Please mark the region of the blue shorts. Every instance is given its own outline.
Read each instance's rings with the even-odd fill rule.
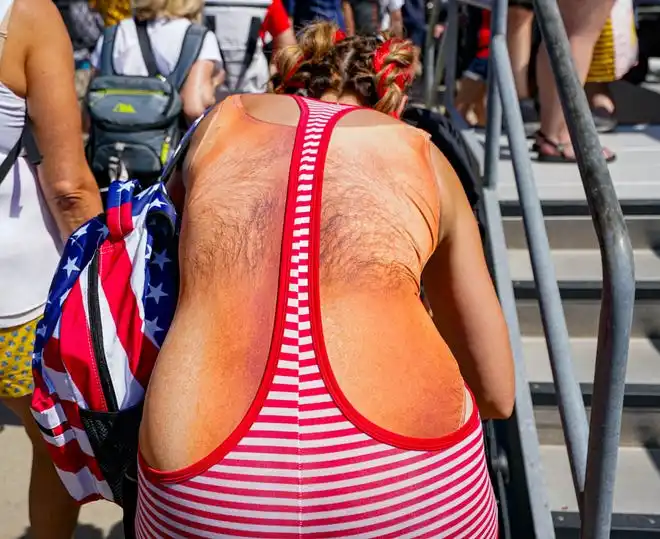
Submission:
[[[481,80],[486,81],[488,76],[488,59],[480,58],[474,58],[462,76],[476,80]]]

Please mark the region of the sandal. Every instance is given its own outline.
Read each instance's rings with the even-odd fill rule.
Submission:
[[[533,144],[532,149],[537,152],[537,159],[539,162],[552,163],[577,163],[576,157],[568,155],[566,151],[571,145],[571,143],[561,143],[552,141],[540,131],[536,132],[537,141]],[[602,148],[606,163],[610,163],[616,161],[616,154],[607,148]],[[545,144],[551,147],[557,152],[556,154],[548,153],[541,151],[541,144]]]

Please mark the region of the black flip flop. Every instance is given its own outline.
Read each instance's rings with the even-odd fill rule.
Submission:
[[[577,163],[577,158],[566,155],[566,150],[570,145],[572,143],[560,143],[552,141],[540,131],[537,131],[536,136],[544,143],[550,146],[558,153],[554,155],[541,152],[539,143],[535,142],[532,147],[533,150],[537,152],[537,159],[539,162],[552,163]],[[613,152],[605,155],[606,163],[611,163],[615,161],[617,157],[615,153]],[[603,148],[603,152],[605,153],[607,149]]]
[[[575,157],[568,156],[566,153],[566,149],[570,144],[559,143],[552,141],[540,131],[536,131],[536,137],[541,140],[541,142],[550,146],[558,153],[556,154],[550,154],[541,152],[540,144],[536,141],[533,146],[533,150],[537,152],[537,159],[539,162],[554,163],[576,163],[577,161]]]

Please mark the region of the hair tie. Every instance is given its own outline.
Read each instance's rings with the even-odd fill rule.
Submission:
[[[411,83],[413,79],[413,71],[412,66],[405,66],[394,60],[385,67],[385,63],[392,50],[392,46],[403,42],[403,40],[396,38],[390,38],[382,43],[375,51],[372,63],[376,74],[381,74],[376,90],[379,99],[382,99],[387,92],[386,81],[397,67],[408,67],[395,77],[393,83],[403,92],[407,85]]]
[[[346,35],[344,31],[340,29],[337,29],[333,37],[333,43],[336,44],[342,41],[346,38]]]
[[[296,62],[293,66],[286,74],[282,76],[282,80],[276,92],[276,93],[280,93],[284,92],[287,87],[291,87],[301,89],[305,87],[304,83],[301,81],[292,81],[293,77],[296,75],[303,63],[307,59],[302,55]]]

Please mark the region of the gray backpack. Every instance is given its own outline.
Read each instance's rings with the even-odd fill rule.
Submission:
[[[141,51],[149,76],[126,76],[117,74],[113,65],[113,49],[118,25],[105,29],[100,64],[100,75],[91,82],[86,99],[91,125],[87,151],[89,163],[100,187],[104,190],[114,178],[118,162],[131,179],[138,179],[144,188],[157,180],[163,167],[178,144],[185,130],[182,118],[182,103],[179,92],[200,52],[207,29],[199,25],[191,24],[186,33],[178,62],[171,74],[165,77],[159,73],[144,22],[135,21]]]

